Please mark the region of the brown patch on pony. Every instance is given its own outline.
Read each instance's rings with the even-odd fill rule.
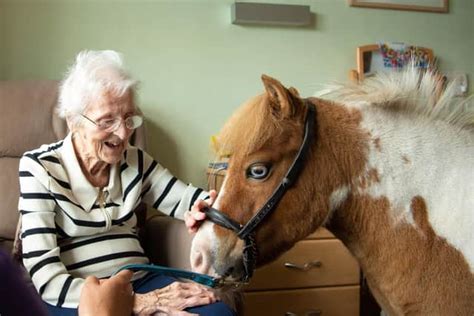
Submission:
[[[403,160],[405,164],[409,164],[411,162],[407,156],[405,155],[402,156],[402,160]]]
[[[410,207],[417,227],[405,222],[397,222],[391,216],[391,205],[386,197],[374,198],[366,195],[358,196],[354,195],[332,216],[331,229],[349,248],[353,254],[357,257],[375,297],[385,310],[391,315],[471,315],[474,308],[474,277],[463,255],[434,232],[428,220],[427,205],[421,196],[414,196]]]
[[[420,196],[416,196],[412,198],[410,209],[412,213],[414,221],[427,238],[431,241],[435,238],[435,233],[429,223],[427,211],[427,207],[424,199]]]
[[[373,143],[375,147],[377,150],[377,151],[381,152],[381,141],[379,137],[378,137],[374,139],[373,138]]]

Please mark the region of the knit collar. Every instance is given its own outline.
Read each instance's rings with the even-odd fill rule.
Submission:
[[[77,201],[86,212],[90,212],[98,197],[100,189],[94,186],[88,181],[79,164],[78,159],[75,153],[72,141],[72,135],[70,132],[66,137],[63,144],[62,162],[68,176],[72,194],[77,200]],[[121,206],[122,200],[121,195],[122,197],[121,181],[119,171],[119,163],[118,163],[111,166],[108,185],[103,190],[108,192],[108,199]]]

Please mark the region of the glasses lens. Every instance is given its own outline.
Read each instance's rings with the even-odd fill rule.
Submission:
[[[125,120],[125,124],[128,129],[135,129],[141,126],[143,122],[143,118],[140,116],[137,115],[129,117]]]
[[[115,118],[117,119],[111,119],[103,120],[97,123],[98,128],[104,131],[113,131],[117,129],[121,121],[119,118]]]

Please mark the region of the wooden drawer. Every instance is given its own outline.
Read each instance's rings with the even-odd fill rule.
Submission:
[[[310,316],[354,316],[359,315],[359,286],[349,286],[318,288],[313,289],[248,292],[244,293],[244,316],[283,316],[287,315]]]
[[[327,286],[359,284],[359,267],[356,261],[340,241],[336,239],[322,239],[318,240],[304,240],[299,242],[291,249],[274,262],[257,270],[249,285],[245,289],[245,291],[279,289],[304,288],[319,286]],[[290,263],[303,266],[307,263],[318,261],[322,264],[304,271],[297,269],[285,267],[285,263]]]

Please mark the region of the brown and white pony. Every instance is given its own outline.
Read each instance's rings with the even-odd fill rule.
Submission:
[[[316,106],[315,140],[300,176],[280,202],[276,210],[257,227],[256,240],[258,251],[257,266],[269,263],[320,226],[325,226],[344,242],[359,262],[374,296],[385,312],[391,315],[474,315],[474,150],[473,115],[468,113],[466,104],[455,104],[454,87],[448,87],[442,95],[438,94],[440,85],[432,73],[421,74],[412,67],[406,71],[379,76],[362,84],[337,88],[331,95],[331,100],[315,98],[307,99]],[[307,107],[294,88],[287,89],[275,79],[262,75],[266,92],[249,100],[228,121],[218,137],[222,152],[230,153],[229,167],[219,196],[213,206],[244,225],[270,196],[288,169],[301,143]],[[194,238],[191,256],[193,271],[241,279],[243,242],[231,231],[206,221]]]

